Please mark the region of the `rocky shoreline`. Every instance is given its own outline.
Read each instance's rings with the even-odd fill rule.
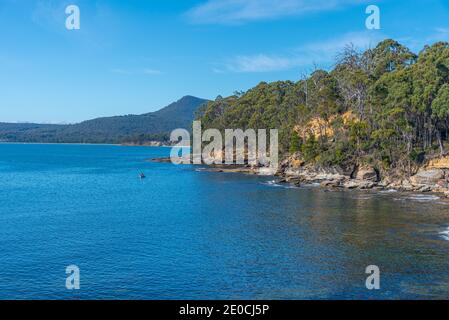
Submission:
[[[302,184],[318,184],[322,187],[327,188],[334,188],[368,190],[374,189],[379,190],[394,190],[408,192],[433,193],[442,194],[449,199],[449,168],[445,168],[445,165],[439,166],[426,166],[418,170],[416,174],[409,177],[404,177],[381,175],[374,167],[366,166],[356,166],[346,170],[340,167],[326,168],[305,164],[298,155],[292,155],[281,163],[279,171],[277,175],[280,179],[279,183],[289,183],[298,186]]]
[[[284,184],[290,184],[296,186],[318,184],[322,187],[327,189],[366,190],[394,190],[406,192],[437,193],[449,198],[449,166],[444,165],[423,167],[414,175],[410,177],[405,177],[383,176],[373,167],[367,166],[356,166],[352,168],[346,169],[339,167],[322,167],[306,164],[301,159],[299,155],[295,154],[283,160],[280,164],[278,171],[275,175],[278,179],[277,183]],[[262,175],[273,175],[264,167],[256,167],[248,165],[226,165],[203,165],[205,171],[213,172],[232,173],[238,173]],[[167,163],[171,162],[170,158],[148,159],[152,162],[160,162]]]

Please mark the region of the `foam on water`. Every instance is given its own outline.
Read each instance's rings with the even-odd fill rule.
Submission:
[[[449,226],[447,229],[439,233],[442,238],[447,241],[449,241]]]
[[[428,195],[416,194],[410,196],[406,199],[418,201],[420,202],[424,202],[440,200],[440,197],[435,195]]]
[[[268,181],[261,183],[268,186],[277,187],[284,187],[275,180],[271,180],[269,181]]]
[[[274,187],[280,187],[286,189],[298,189],[298,187],[290,184],[280,184],[278,181],[274,180],[269,180],[271,181],[262,182],[263,185]]]
[[[440,200],[440,197],[435,195],[434,195],[415,194],[400,198],[396,198],[393,200],[399,201],[403,201],[408,200],[420,202],[434,202]]]
[[[373,199],[374,195],[357,195],[359,196],[354,196],[353,199],[362,200],[368,200]]]
[[[398,191],[394,189],[391,189],[387,190],[383,190],[378,193],[385,194],[394,193],[398,192]]]

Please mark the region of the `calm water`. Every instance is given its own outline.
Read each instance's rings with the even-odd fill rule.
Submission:
[[[449,298],[449,203],[429,195],[423,196],[396,193],[326,192],[317,188],[288,188],[276,185],[271,178],[207,172],[195,168],[145,162],[149,158],[168,155],[170,149],[108,146],[48,145],[24,145],[2,144],[0,148],[0,298],[101,299],[336,299]],[[365,289],[365,267],[378,264],[382,273],[380,291],[373,292]],[[65,289],[65,267],[74,264],[81,268],[81,290],[75,292]],[[140,181],[137,174],[143,170],[148,178]]]

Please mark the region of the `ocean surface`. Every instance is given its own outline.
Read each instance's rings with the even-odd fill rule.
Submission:
[[[274,178],[209,172],[198,167],[147,162],[149,158],[167,156],[171,150],[163,148],[80,145],[40,145],[0,144],[0,299],[354,299],[449,299],[449,202],[431,194],[424,195],[390,192],[326,191],[316,187],[294,188],[277,184]],[[365,268],[375,264],[381,271],[380,290],[367,290]],[[80,268],[80,290],[67,290],[66,285],[66,268],[71,264]],[[144,172],[148,178],[140,180],[139,172]]]

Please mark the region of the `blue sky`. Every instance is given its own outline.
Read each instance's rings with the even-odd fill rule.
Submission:
[[[424,44],[442,40],[449,41],[449,0],[385,0],[373,1],[351,0],[99,0],[0,0],[0,122],[19,122],[71,123],[101,116],[144,113],[156,110],[188,94],[206,98],[232,94],[235,90],[247,90],[261,81],[297,80],[314,67],[330,68],[337,52],[350,42],[362,49],[373,45],[387,37],[396,39],[418,52]],[[378,5],[381,11],[381,30],[366,30],[365,25],[365,8],[371,4]],[[65,7],[71,4],[77,5],[81,12],[81,29],[69,31],[65,28]]]

